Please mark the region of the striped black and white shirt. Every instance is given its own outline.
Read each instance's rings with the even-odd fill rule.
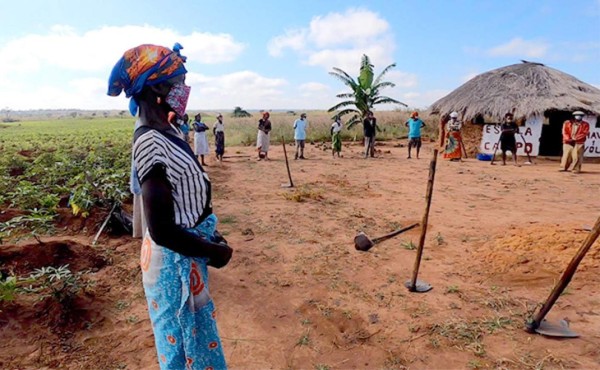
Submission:
[[[155,166],[164,166],[168,182],[171,186],[174,205],[175,223],[185,228],[194,227],[212,213],[211,190],[211,184],[208,176],[201,166],[188,144],[180,138],[143,125],[134,133],[133,158],[141,184],[145,181],[146,177]]]

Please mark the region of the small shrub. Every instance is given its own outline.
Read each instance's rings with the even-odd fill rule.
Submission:
[[[411,250],[416,250],[417,248],[417,246],[413,243],[412,239],[411,241],[405,242],[404,241],[401,245],[404,249]]]

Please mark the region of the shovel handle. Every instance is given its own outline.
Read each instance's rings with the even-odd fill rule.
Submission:
[[[529,162],[533,163],[530,156],[529,151],[527,151],[527,144],[528,144],[523,135],[524,134],[519,133],[523,141],[524,145],[524,150],[527,156]]]
[[[534,332],[540,325],[542,321],[558,299],[571,280],[576,271],[578,266],[591,247],[600,235],[600,216],[591,231],[583,242],[580,248],[567,267],[560,279],[543,305],[532,321],[527,323],[526,330],[529,332]]]
[[[290,187],[293,188],[294,186],[291,175],[286,149],[285,140],[285,139],[283,135],[281,137],[283,149],[284,154],[285,158],[286,167],[289,180]]]
[[[434,149],[432,159],[430,163],[429,174],[426,195],[426,205],[421,224],[421,233],[418,246],[410,285],[408,289],[412,292],[416,292],[416,284],[422,256],[428,224],[428,220],[432,197],[436,169],[438,149]]]
[[[372,239],[372,244],[377,244],[384,241],[396,236],[402,233],[412,229],[420,225],[418,224],[420,223],[415,223],[411,225],[406,227],[392,232],[383,236],[376,238]]]

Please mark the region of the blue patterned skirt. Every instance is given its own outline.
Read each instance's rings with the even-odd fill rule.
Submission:
[[[207,259],[187,257],[156,244],[146,231],[141,253],[141,264],[143,275],[143,283],[154,334],[160,369],[220,370],[227,368],[215,318],[215,308],[209,292],[208,281]],[[188,230],[208,240],[213,240],[218,217],[211,215],[196,227]]]

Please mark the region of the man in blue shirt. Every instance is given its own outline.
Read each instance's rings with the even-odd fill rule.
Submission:
[[[421,146],[421,128],[425,127],[425,123],[419,118],[419,114],[416,111],[411,114],[411,118],[404,124],[409,128],[408,139],[409,137],[408,150],[408,159],[411,159],[411,151],[412,147],[416,147],[416,158],[419,159],[419,155]]]
[[[296,148],[295,159],[305,159],[304,155],[304,151],[306,136],[306,130],[308,123],[306,120],[307,115],[304,113],[302,113],[299,120],[298,118],[294,123],[294,138],[296,142]]]

